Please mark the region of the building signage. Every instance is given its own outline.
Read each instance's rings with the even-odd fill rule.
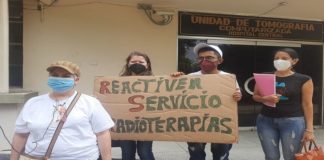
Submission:
[[[232,15],[209,14],[207,13],[183,12],[179,12],[179,35],[200,36],[206,36],[238,38],[249,38],[264,39],[283,40],[304,41],[323,42],[323,22],[315,21],[309,21],[286,19],[259,17],[240,16]]]

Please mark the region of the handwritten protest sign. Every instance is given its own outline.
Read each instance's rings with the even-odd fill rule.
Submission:
[[[236,82],[235,75],[227,75],[182,76],[178,78],[173,78],[169,76],[139,76],[117,77],[96,77],[94,84],[94,94],[101,102],[112,117],[116,125],[112,130],[112,138],[116,140],[150,140],[173,141],[203,142],[232,143],[238,141],[238,130],[237,103],[231,98],[236,88]]]

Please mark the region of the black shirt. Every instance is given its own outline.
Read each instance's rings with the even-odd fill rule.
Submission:
[[[291,75],[286,77],[277,77],[276,75],[276,93],[282,95],[280,96],[280,100],[277,104],[276,102],[276,107],[271,107],[264,105],[263,106],[261,112],[261,114],[266,116],[275,118],[288,117],[297,117],[304,116],[304,114],[302,106],[302,87],[305,82],[311,79],[309,76],[297,73],[295,73]]]

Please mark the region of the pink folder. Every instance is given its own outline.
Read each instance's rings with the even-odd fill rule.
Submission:
[[[261,95],[264,96],[275,94],[276,94],[275,79],[275,75],[273,74],[262,74],[254,73],[254,78],[256,82],[256,84],[258,88]],[[275,103],[265,102],[264,104],[268,106],[274,107],[276,106]]]

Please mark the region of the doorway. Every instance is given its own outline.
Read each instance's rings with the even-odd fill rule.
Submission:
[[[251,93],[255,84],[253,78],[253,73],[262,73],[275,71],[273,64],[273,52],[280,48],[287,47],[295,49],[299,54],[300,61],[295,67],[296,72],[308,75],[312,77],[314,85],[314,94],[313,98],[314,108],[314,124],[317,125],[321,124],[322,117],[322,105],[323,57],[323,47],[320,45],[307,45],[295,43],[282,43],[254,41],[236,41],[214,40],[203,40],[183,39],[179,39],[178,70],[187,73],[199,70],[198,66],[195,62],[195,58],[192,50],[195,45],[200,42],[204,42],[210,44],[217,44],[222,49],[224,61],[219,67],[223,71],[235,74],[242,93],[242,99],[238,104],[238,110],[239,126],[255,126],[255,120],[261,109],[261,104],[253,101]]]

